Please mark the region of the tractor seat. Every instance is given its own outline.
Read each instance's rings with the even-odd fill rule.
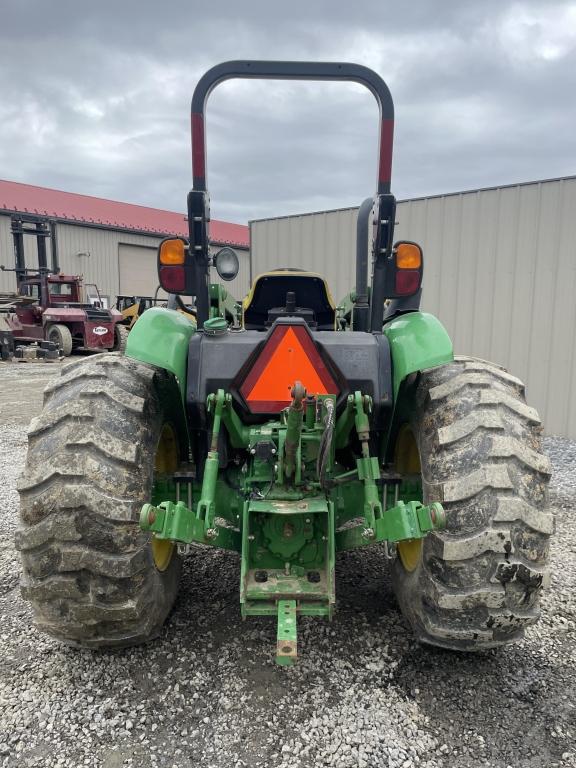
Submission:
[[[243,313],[244,327],[248,330],[267,330],[278,317],[299,317],[305,320],[310,327],[319,330],[335,330],[335,307],[326,282],[319,274],[297,269],[282,268],[259,275],[253,283],[250,293],[244,301],[244,309]]]

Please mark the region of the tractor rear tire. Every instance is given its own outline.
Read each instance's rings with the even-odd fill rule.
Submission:
[[[127,327],[117,322],[114,328],[114,342],[113,351],[122,353],[125,353],[129,332]]]
[[[540,446],[540,421],[535,410],[526,405],[522,383],[503,369],[480,360],[458,357],[454,362],[422,373],[414,385],[412,415],[403,428],[411,437],[420,464],[424,502],[441,501],[447,514],[447,529],[429,534],[423,541],[400,545],[393,567],[393,585],[401,609],[420,642],[457,650],[480,650],[496,647],[523,637],[524,629],[539,619],[539,593],[546,582],[549,539],[555,525],[546,505],[550,465]],[[397,466],[402,463],[408,443],[404,440],[404,449],[396,454]]]
[[[139,511],[144,502],[150,501],[159,448],[167,443],[173,464],[187,459],[188,449],[185,427],[173,404],[181,402],[175,379],[162,370],[113,353],[105,353],[65,367],[59,380],[45,389],[43,412],[31,422],[26,467],[19,483],[21,524],[16,533],[16,546],[21,552],[23,571],[21,587],[23,597],[31,602],[39,629],[67,643],[87,647],[126,646],[146,641],[157,635],[173,605],[178,589],[181,563],[174,547],[164,550],[159,564],[150,536],[139,528]]]
[[[63,356],[67,357],[71,355],[73,346],[72,336],[70,330],[67,326],[60,324],[53,324],[48,327],[47,334],[47,340],[55,344],[61,351]]]

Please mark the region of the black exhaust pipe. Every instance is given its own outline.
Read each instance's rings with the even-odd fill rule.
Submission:
[[[370,308],[368,297],[368,229],[370,217],[374,203],[373,198],[366,198],[362,203],[359,209],[357,219],[356,254],[356,275],[355,296],[353,314],[353,330],[358,331],[368,331]]]

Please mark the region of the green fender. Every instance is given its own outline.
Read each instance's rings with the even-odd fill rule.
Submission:
[[[195,325],[180,312],[166,308],[152,307],[145,312],[138,320],[129,334],[126,349],[126,356],[164,369],[175,375],[184,402],[185,400],[188,351],[190,339],[196,330]]]
[[[401,383],[409,374],[450,362],[454,359],[452,342],[446,330],[437,318],[430,314],[421,312],[409,312],[392,320],[384,325],[383,332],[389,341],[392,359],[394,398],[394,404],[396,402]]]

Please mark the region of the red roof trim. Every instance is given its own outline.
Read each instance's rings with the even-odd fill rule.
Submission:
[[[173,235],[187,236],[188,232],[187,220],[184,214],[127,203],[67,192],[10,181],[0,180],[0,213],[4,211],[35,214],[68,221],[161,235]],[[210,223],[210,238],[213,243],[231,245],[243,248],[249,248],[249,226],[215,220]]]

